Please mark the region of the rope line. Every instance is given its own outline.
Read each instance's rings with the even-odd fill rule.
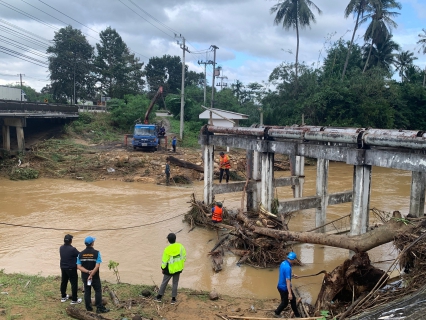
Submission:
[[[98,231],[112,231],[116,230],[133,229],[157,224],[174,219],[180,216],[184,215],[185,214],[180,214],[170,218],[158,221],[140,225],[134,226],[116,228],[94,229],[84,229],[60,228],[44,227],[36,226],[24,225],[8,223],[0,222],[0,225],[4,225],[8,226],[19,227],[37,229],[51,230],[64,231],[70,231],[70,230],[78,232],[85,232],[89,231],[93,232]]]

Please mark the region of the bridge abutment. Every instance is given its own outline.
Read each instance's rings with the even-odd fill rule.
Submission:
[[[18,151],[20,152],[24,152],[25,150],[24,128],[26,125],[26,119],[24,118],[4,118],[3,121],[2,131],[3,139],[3,147],[6,151],[10,151],[11,149],[10,138],[10,127],[15,127],[16,129],[16,134],[18,147]]]

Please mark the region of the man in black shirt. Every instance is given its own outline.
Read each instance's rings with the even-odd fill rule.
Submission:
[[[68,281],[69,281],[71,285],[72,295],[72,299],[71,304],[77,304],[82,302],[82,299],[77,297],[78,281],[77,267],[76,263],[79,252],[76,248],[71,245],[72,243],[73,235],[67,234],[64,238],[64,245],[61,246],[59,250],[60,256],[61,280],[61,285],[60,289],[62,298],[61,297],[61,302],[66,302],[69,297],[66,293]]]

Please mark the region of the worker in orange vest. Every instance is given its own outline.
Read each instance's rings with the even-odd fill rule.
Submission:
[[[225,152],[220,152],[220,168],[219,183],[223,182],[222,181],[223,175],[225,171],[226,177],[226,183],[230,182],[229,181],[229,170],[231,166],[230,163],[229,156],[224,153]]]
[[[221,223],[222,221],[222,217],[223,213],[222,204],[221,202],[216,202],[215,206],[212,209],[212,222],[215,223]]]

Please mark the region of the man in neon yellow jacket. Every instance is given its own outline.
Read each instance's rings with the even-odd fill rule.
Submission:
[[[184,264],[186,260],[186,251],[183,245],[179,243],[176,243],[176,235],[173,233],[169,233],[167,237],[169,244],[164,250],[162,258],[162,263],[161,267],[163,275],[163,280],[158,294],[154,301],[158,302],[162,302],[162,297],[164,294],[167,285],[171,278],[173,278],[172,289],[172,294],[171,305],[176,303],[177,290],[180,274],[184,268]]]

